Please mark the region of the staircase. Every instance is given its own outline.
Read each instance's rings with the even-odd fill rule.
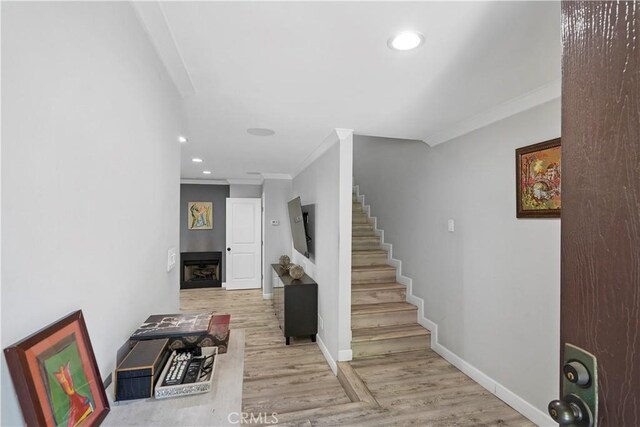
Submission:
[[[396,282],[396,268],[388,264],[388,253],[382,249],[380,237],[375,232],[372,221],[364,210],[362,204],[354,194],[352,214],[352,311],[351,315],[352,329],[352,349],[354,358],[359,358],[378,355],[419,350],[429,348],[430,333],[417,323],[417,307],[406,302],[406,287]]]

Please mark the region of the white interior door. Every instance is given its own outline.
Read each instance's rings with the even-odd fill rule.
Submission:
[[[261,198],[226,198],[226,240],[227,244],[226,265],[226,290],[261,288],[261,260],[262,256],[261,231]]]

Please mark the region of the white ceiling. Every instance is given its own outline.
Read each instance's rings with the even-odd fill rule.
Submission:
[[[182,149],[182,178],[203,178],[202,169],[214,171],[208,178],[255,178],[245,172],[292,173],[334,128],[349,128],[360,134],[423,140],[433,145],[559,95],[561,43],[559,2],[165,2],[149,4],[136,3],[136,10],[183,97],[189,142]],[[427,41],[415,51],[399,52],[388,49],[387,38],[403,30],[422,31]],[[258,137],[247,134],[246,128],[266,127],[276,131],[274,136]],[[203,157],[205,164],[192,164],[191,157]]]

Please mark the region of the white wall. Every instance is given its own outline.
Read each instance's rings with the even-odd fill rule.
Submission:
[[[319,344],[334,372],[336,368],[335,361],[351,359],[350,337],[351,271],[351,213],[352,161],[353,139],[351,132],[338,131],[329,136],[318,149],[323,153],[293,178],[292,198],[300,195],[302,205],[315,204],[316,224],[315,237],[315,262],[311,262],[293,248],[293,262],[303,266],[308,275],[318,283]],[[348,256],[341,256],[344,251],[348,251]],[[344,204],[348,198],[348,207]]]
[[[178,270],[166,271],[168,247],[178,248],[179,146],[176,139],[181,127],[177,107],[180,100],[128,2],[10,3],[2,2],[2,226],[2,348],[9,345],[74,310],[82,308],[103,379],[114,369],[115,353],[139,323],[151,314],[178,310]],[[19,425],[22,419],[4,358],[2,362],[2,426]]]
[[[560,101],[554,101],[432,148],[421,143],[357,137],[354,149],[354,176],[388,242],[393,244],[393,256],[402,261],[402,273],[413,279],[414,295],[424,299],[425,316],[438,325],[438,343],[545,413],[548,401],[558,393],[560,261],[560,221],[556,219],[516,219],[515,182],[515,148],[558,137],[560,133]],[[455,219],[455,233],[447,232],[447,219]]]
[[[262,193],[262,185],[242,184],[238,184],[230,183],[230,198],[260,198]]]
[[[264,279],[263,294],[267,296],[272,294],[273,285],[271,281],[272,277],[271,267],[270,264],[278,263],[280,255],[287,255],[291,257],[292,247],[292,240],[287,207],[288,201],[291,200],[292,181],[287,179],[265,179],[263,184],[264,204],[264,256],[263,275]],[[278,220],[280,225],[271,225],[272,220]]]

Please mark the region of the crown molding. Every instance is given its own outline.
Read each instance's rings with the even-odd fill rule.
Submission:
[[[173,33],[170,27],[165,13],[160,2],[154,1],[132,1],[131,3],[141,25],[146,32],[153,46],[172,81],[182,98],[195,95],[195,86],[187,68],[182,55],[178,47]]]
[[[230,178],[226,180],[228,184],[233,185],[260,185],[264,182],[262,178],[258,179],[242,179]]]
[[[263,178],[263,179],[284,180],[290,180],[292,179],[291,175],[282,173],[263,173],[261,174]]]
[[[353,130],[351,129],[335,128],[323,141],[318,147],[315,148],[307,158],[295,168],[294,172],[291,176],[294,178],[321,156],[330,148],[335,144],[353,135]]]
[[[527,110],[546,103],[561,97],[561,79],[557,79],[545,85],[498,105],[483,112],[458,122],[449,127],[428,136],[422,141],[430,146],[434,146],[466,134]]]
[[[179,184],[186,184],[207,185],[228,185],[230,184],[226,181],[228,180],[220,179],[213,180],[207,179],[181,179]]]

